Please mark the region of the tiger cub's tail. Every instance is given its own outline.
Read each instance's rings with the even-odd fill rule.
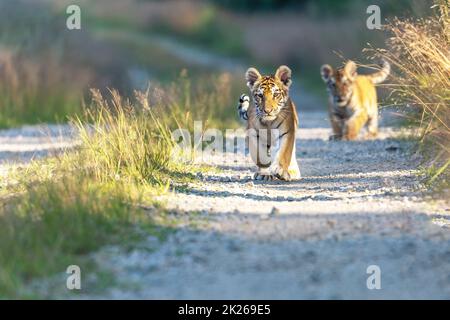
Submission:
[[[374,84],[378,84],[382,82],[387,78],[390,73],[391,68],[389,63],[385,60],[383,58],[381,65],[382,69],[377,72],[369,75],[368,76]]]

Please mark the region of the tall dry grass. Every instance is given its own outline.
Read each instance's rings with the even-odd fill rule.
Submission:
[[[129,59],[120,49],[109,43],[95,38],[88,28],[75,32],[68,31],[65,27],[65,8],[58,11],[46,0],[17,0],[15,1],[0,1],[0,128],[43,122],[66,122],[68,116],[82,113],[81,102],[87,95],[87,89],[92,86],[102,87],[107,86],[124,90],[130,88],[129,78],[123,76],[129,68]]]
[[[83,97],[79,83],[87,83],[90,79],[89,74],[75,71],[67,66],[63,67],[53,55],[42,56],[38,59],[30,59],[17,52],[0,49],[0,128],[17,126],[26,123],[67,121],[66,117],[81,112],[80,103]]]
[[[449,4],[448,0],[436,0],[433,7],[436,11],[434,15],[427,18],[416,20],[405,20],[395,19],[385,27],[391,35],[387,42],[387,49],[368,50],[389,61],[396,71],[391,77],[392,83],[388,86],[391,91],[391,97],[395,105],[405,106],[407,113],[407,118],[419,126],[422,134],[421,141],[425,142],[422,146],[431,151],[432,157],[427,165],[431,168],[436,168],[432,172],[430,182],[434,181],[437,177],[443,174],[447,175],[450,162],[450,25]]]

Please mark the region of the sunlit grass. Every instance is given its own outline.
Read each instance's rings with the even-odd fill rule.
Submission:
[[[391,35],[388,41],[386,50],[375,50],[376,54],[389,61],[397,72],[392,74],[391,79],[392,83],[386,86],[391,90],[391,97],[394,104],[405,108],[409,121],[419,126],[422,133],[421,141],[424,154],[429,162],[427,166],[434,168],[430,177],[431,182],[440,176],[444,179],[448,179],[448,171],[450,160],[450,19],[448,1],[444,0],[435,0],[436,15],[422,20],[402,20],[396,19],[386,27]]]
[[[133,235],[133,227],[137,222],[150,223],[143,211],[131,205],[130,198],[132,198],[120,184],[108,185],[102,184],[82,174],[67,174],[54,181],[50,180],[27,186],[23,194],[9,201],[0,211],[0,297],[7,297],[12,298],[22,296],[24,285],[36,277],[49,276],[57,272],[64,272],[68,265],[74,264],[78,261],[77,257],[97,249],[101,246],[108,243],[118,243]]]
[[[57,64],[51,58],[43,58],[39,61],[35,61],[0,50],[0,128],[19,126],[25,123],[30,124],[42,122],[66,122],[68,117],[76,114],[82,111],[81,105],[82,95],[77,85],[69,85],[68,74],[71,70],[63,70],[61,65]]]

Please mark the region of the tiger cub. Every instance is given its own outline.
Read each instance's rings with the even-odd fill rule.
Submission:
[[[238,108],[240,118],[246,121],[250,154],[252,159],[258,167],[258,172],[253,177],[257,180],[272,180],[276,178],[288,181],[300,178],[300,171],[296,159],[296,150],[295,143],[298,119],[295,105],[289,96],[289,89],[292,82],[291,77],[292,71],[286,66],[280,66],[273,75],[261,75],[257,69],[249,68],[245,75],[247,85],[250,90],[253,104],[245,93],[240,96]]]
[[[329,92],[329,113],[333,134],[329,140],[352,140],[356,139],[361,128],[366,125],[368,130],[369,137],[373,138],[377,136],[378,130],[378,118],[377,97],[376,90],[374,85],[382,82],[386,79],[390,72],[390,64],[383,60],[381,70],[375,73],[367,75],[359,75],[357,72],[357,65],[352,61],[348,61],[344,67],[339,69],[335,70],[329,65],[323,65],[321,68],[321,74],[322,78],[326,84]]]

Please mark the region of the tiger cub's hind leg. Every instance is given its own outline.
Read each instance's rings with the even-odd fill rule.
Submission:
[[[346,140],[354,140],[357,138],[360,131],[362,127],[366,124],[367,120],[367,114],[364,112],[358,112],[355,114],[347,120],[344,126],[343,134],[343,138]]]
[[[290,181],[295,180],[300,178],[300,172],[298,168],[298,165],[295,159],[295,129],[292,129],[280,138],[279,147],[274,156],[270,168],[270,172],[278,178],[282,180]]]
[[[376,114],[370,117],[369,118],[367,122],[368,138],[376,138],[378,134],[378,114]]]
[[[294,145],[290,163],[288,168],[288,172],[292,180],[297,180],[301,178],[301,174],[300,171],[296,158],[296,147],[294,143]]]

